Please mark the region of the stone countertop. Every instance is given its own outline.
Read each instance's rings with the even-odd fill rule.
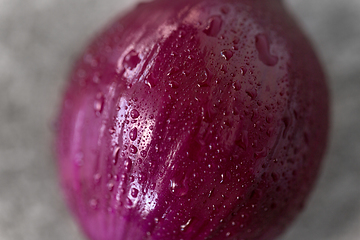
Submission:
[[[101,1],[79,0],[0,0],[0,240],[78,240],[83,239],[62,202],[57,184],[52,145],[51,125],[57,110],[62,90],[71,65],[89,38],[114,16],[135,4],[138,0],[105,0]],[[360,82],[360,0],[284,0],[301,24],[312,40],[328,73],[330,88],[332,92],[332,131],[328,150],[321,176],[305,210],[288,231],[282,236],[281,240],[360,240],[360,234]]]

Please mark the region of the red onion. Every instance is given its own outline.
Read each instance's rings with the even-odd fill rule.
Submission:
[[[328,91],[321,67],[307,39],[283,6],[281,1],[257,0],[156,0],[149,3],[143,3],[105,29],[89,46],[76,63],[66,90],[60,115],[57,139],[57,151],[61,185],[68,204],[86,235],[93,240],[169,240],[192,239],[271,240],[280,234],[301,210],[317,176],[326,144],[329,118]]]

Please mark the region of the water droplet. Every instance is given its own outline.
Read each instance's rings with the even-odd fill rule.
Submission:
[[[215,189],[213,189],[209,191],[208,198],[210,198],[214,190]]]
[[[126,204],[131,207],[133,204],[133,202],[128,198],[126,198]]]
[[[196,76],[198,80],[198,85],[201,87],[209,86],[208,80],[210,79],[212,75],[210,71],[206,68],[204,70],[199,73],[196,74]]]
[[[247,70],[245,67],[240,67],[240,74],[243,76],[246,74]]]
[[[145,79],[144,83],[150,87],[151,88],[153,88],[157,85],[158,81],[156,78],[151,75],[146,79]]]
[[[138,149],[133,145],[132,144],[129,148],[130,153],[135,154],[137,153]]]
[[[282,120],[284,124],[285,127],[283,131],[283,138],[285,138],[289,131],[290,127],[292,124],[292,118],[287,114],[286,116],[282,118]]]
[[[99,72],[95,72],[92,79],[94,83],[99,83],[101,79],[101,76]]]
[[[138,196],[139,190],[135,188],[132,188],[131,191],[131,195],[134,199],[135,198]]]
[[[278,61],[278,57],[276,56],[271,55],[270,50],[269,42],[265,34],[257,34],[255,38],[255,43],[259,54],[259,58],[265,65],[270,66],[274,66],[276,65]]]
[[[132,129],[131,129],[129,133],[129,138],[133,141],[135,141],[137,137],[137,128],[136,127]]]
[[[234,90],[239,91],[241,89],[241,85],[240,81],[237,80],[233,82],[232,85],[232,86]]]
[[[245,130],[240,134],[240,136],[239,140],[236,141],[237,145],[244,149],[245,151],[248,147],[249,142],[248,137],[248,132],[249,131]]]
[[[226,173],[224,174],[222,174],[222,180],[225,181],[230,181],[232,177],[231,174],[231,172],[230,171],[226,171]]]
[[[101,174],[100,173],[96,173],[94,176],[94,182],[95,184],[99,183],[101,178]]]
[[[222,50],[221,52],[221,56],[227,61],[231,59],[233,55],[233,52],[230,50],[224,49],[226,50]]]
[[[266,118],[266,122],[269,123],[271,123],[273,121],[274,117],[275,116],[271,113],[269,113]]]
[[[246,92],[251,99],[255,99],[257,97],[257,93],[256,89],[250,89],[246,90]]]
[[[89,202],[89,204],[92,209],[96,209],[98,206],[98,200],[93,198],[93,200],[92,198]]]
[[[275,127],[271,127],[267,130],[266,134],[270,137],[273,135],[275,129],[273,128]]]
[[[110,182],[107,184],[107,187],[109,191],[113,191],[114,187],[114,183]]]
[[[249,215],[245,213],[243,213],[239,216],[244,219],[248,219],[249,217]]]
[[[118,161],[120,153],[120,148],[118,147],[116,147],[113,154],[113,164],[116,165]]]
[[[218,112],[216,108],[213,104],[209,103],[207,105],[201,108],[201,114],[203,121],[209,123],[213,121],[217,113]]]
[[[187,33],[183,30],[179,30],[178,36],[179,38],[183,38],[186,34]]]
[[[176,66],[175,67],[171,67],[167,74],[167,76],[170,76],[180,71],[180,68]]]
[[[179,83],[175,81],[170,81],[169,84],[170,87],[176,89],[179,87]]]
[[[267,150],[265,147],[259,151],[255,152],[254,155],[256,159],[262,158],[267,156]]]
[[[132,166],[132,162],[128,157],[126,160],[125,158],[124,165],[125,169],[127,172],[130,171],[130,170]]]
[[[186,195],[188,192],[189,188],[186,182],[187,178],[185,176],[183,179],[179,181],[180,180],[172,179],[170,181],[170,189],[171,193],[175,195],[176,196],[180,197]]]
[[[225,174],[221,174],[221,178],[220,183],[223,183],[224,182]]]
[[[123,63],[125,68],[132,69],[133,69],[138,65],[141,60],[138,55],[138,54],[135,50],[131,50],[125,57]]]
[[[96,60],[92,54],[86,54],[84,57],[84,62],[88,64],[92,67],[96,67],[98,65],[98,61]]]
[[[224,73],[225,75],[227,73],[227,69],[228,70],[226,65],[222,64],[220,67],[220,71]]]
[[[130,176],[129,179],[130,182],[134,182],[135,179],[134,176]]]
[[[139,181],[139,183],[141,183],[145,182],[147,178],[146,174],[147,173],[141,172],[138,177]]]
[[[228,6],[224,6],[221,8],[221,12],[226,15],[227,14],[230,12],[230,8]]]
[[[146,157],[147,155],[147,151],[143,150],[140,152],[141,157]]]
[[[204,33],[209,36],[214,37],[220,32],[222,24],[222,20],[220,16],[217,16],[219,15],[211,17],[208,21],[208,23],[205,29],[204,28]]]
[[[190,218],[186,223],[180,226],[180,230],[183,232],[190,232],[192,230],[191,226],[194,221],[193,218]]]
[[[98,116],[102,113],[104,105],[105,99],[103,94],[102,93],[98,93],[96,96],[96,98],[94,102],[94,106],[95,114]]]
[[[130,116],[134,119],[138,118],[140,114],[139,113],[136,109],[132,109],[130,113]]]

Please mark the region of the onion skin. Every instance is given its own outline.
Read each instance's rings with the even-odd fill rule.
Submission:
[[[76,63],[65,92],[58,122],[57,151],[60,182],[67,202],[86,235],[93,240],[169,240],[192,239],[273,240],[288,226],[303,207],[316,179],[326,146],[329,121],[329,98],[325,78],[318,60],[308,41],[280,1],[252,0],[156,0],[149,3],[140,4],[135,9],[116,21],[95,38]]]

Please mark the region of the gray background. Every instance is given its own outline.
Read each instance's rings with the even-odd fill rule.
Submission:
[[[51,125],[58,108],[61,94],[67,74],[75,57],[80,51],[90,36],[117,14],[132,6],[139,1],[123,0],[0,0],[0,240],[68,240],[83,239],[63,204],[57,184],[52,145]],[[306,209],[281,240],[360,240],[360,124],[360,87],[360,0],[284,0],[312,39],[328,73],[330,87],[332,91],[332,133],[322,175]]]

